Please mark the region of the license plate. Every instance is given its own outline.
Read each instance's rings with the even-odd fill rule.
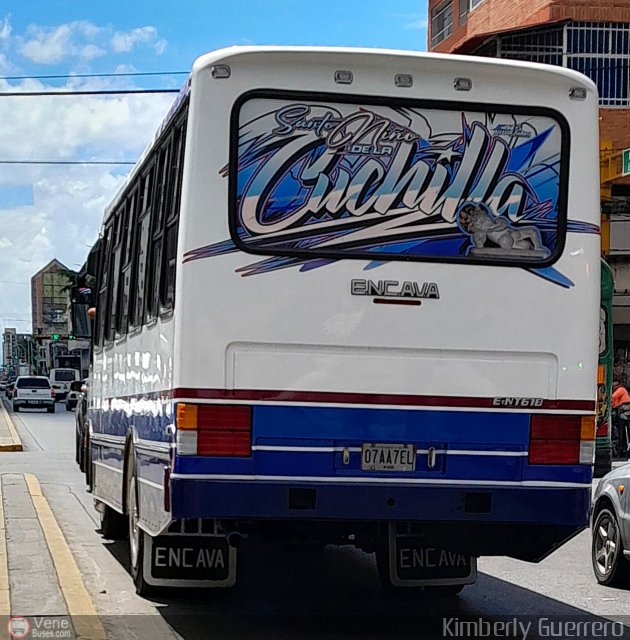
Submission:
[[[196,580],[223,582],[229,580],[231,567],[230,556],[230,549],[224,536],[174,536],[168,535],[153,539],[151,547],[151,569],[152,577],[158,579]]]
[[[407,444],[365,443],[362,448],[362,460],[361,467],[363,471],[399,471],[406,472],[415,470],[415,463],[416,459],[415,445]]]

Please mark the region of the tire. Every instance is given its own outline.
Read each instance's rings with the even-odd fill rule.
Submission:
[[[127,518],[110,507],[108,505],[102,504],[99,511],[100,517],[100,527],[101,533],[105,538],[113,540],[123,539],[127,537],[128,531]]]
[[[51,405],[53,406],[47,407],[47,412],[50,413],[55,413],[55,405]]]
[[[129,538],[129,549],[130,571],[137,594],[143,597],[149,596],[155,590],[144,580],[144,568],[143,563],[146,533],[138,526],[139,512],[138,501],[137,482],[133,449],[130,449],[127,470],[127,503]]]
[[[624,549],[619,526],[617,519],[611,508],[604,508],[598,514],[593,527],[591,553],[592,564],[596,579],[599,583],[607,586],[620,587],[630,585],[630,564],[624,557],[623,551]]]
[[[75,462],[79,467],[80,470],[83,471],[81,457],[81,449],[79,440],[79,436],[75,428]]]
[[[72,411],[73,409],[73,407],[68,405],[66,402],[66,411]]]
[[[14,413],[18,413],[20,411],[20,407],[14,405],[12,408]]]
[[[92,492],[93,488],[93,466],[92,457],[91,444],[89,440],[89,434],[86,432],[84,441],[81,443],[85,445],[84,446],[83,462],[86,479],[86,483],[88,492]]]

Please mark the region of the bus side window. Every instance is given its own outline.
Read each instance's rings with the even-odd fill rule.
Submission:
[[[121,264],[121,274],[119,280],[119,298],[117,312],[116,327],[118,336],[123,336],[127,334],[129,322],[130,298],[132,272],[134,239],[136,230],[136,218],[138,198],[138,189],[137,186],[127,200],[126,214],[123,232],[123,242]]]
[[[186,128],[186,118],[178,125],[175,131],[173,147],[173,151],[166,210],[164,254],[162,264],[162,271],[160,283],[160,306],[161,314],[167,314],[173,309],[175,293],[177,242],[181,201],[181,197]]]
[[[144,308],[146,296],[146,278],[150,223],[151,206],[155,171],[155,164],[153,162],[143,177],[141,188],[141,200],[138,209],[134,248],[133,263],[132,289],[136,293],[131,297],[130,314],[130,322],[136,329],[142,327],[144,320]]]
[[[108,318],[107,300],[108,296],[109,270],[109,265],[111,253],[111,242],[112,226],[110,222],[105,229],[102,242],[102,249],[99,264],[99,275],[98,279],[99,285],[97,305],[96,304],[97,313],[96,324],[97,328],[95,344],[102,348],[105,341],[105,330]]]
[[[118,307],[120,299],[121,271],[122,254],[125,241],[126,229],[125,229],[128,207],[125,201],[114,213],[114,220],[115,236],[113,246],[113,254],[111,258],[111,265],[108,302],[108,313],[109,321],[106,338],[107,342],[112,342],[121,336],[117,330],[117,325]]]
[[[148,272],[147,283],[146,317],[148,322],[157,318],[158,312],[159,293],[164,233],[163,225],[169,189],[169,181],[171,160],[172,134],[164,142],[161,146],[158,153],[158,163],[156,185],[154,190],[155,198],[152,217],[149,262],[153,268]]]

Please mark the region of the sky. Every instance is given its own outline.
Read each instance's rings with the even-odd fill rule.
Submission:
[[[0,330],[15,326],[20,334],[31,332],[30,278],[55,257],[70,269],[78,269],[97,238],[104,210],[130,171],[130,164],[86,165],[82,161],[134,163],[150,139],[173,101],[174,94],[143,94],[108,96],[6,96],[7,92],[37,92],[59,90],[179,89],[196,57],[211,50],[236,44],[357,46],[426,50],[427,0],[169,0],[107,0],[0,0]],[[41,162],[69,162],[78,164],[32,164]]]

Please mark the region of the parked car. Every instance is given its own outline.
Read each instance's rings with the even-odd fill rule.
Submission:
[[[79,397],[75,415],[75,459],[81,471],[87,474],[89,473],[86,462],[86,453],[88,446],[88,440],[89,434],[87,424],[87,419],[88,397],[89,389],[87,385],[87,380],[85,380]]]
[[[617,587],[630,587],[630,463],[615,469],[602,478],[595,491],[593,508],[591,516],[592,540],[591,556],[595,577],[600,584]]]
[[[17,378],[12,394],[12,407],[14,412],[19,412],[21,408],[28,407],[45,407],[49,413],[55,413],[55,392],[50,383],[49,378],[42,376],[21,376]]]
[[[83,388],[86,382],[85,380],[81,381],[77,381],[70,382],[70,389],[66,398],[66,410],[71,411],[75,409],[78,405]]]

